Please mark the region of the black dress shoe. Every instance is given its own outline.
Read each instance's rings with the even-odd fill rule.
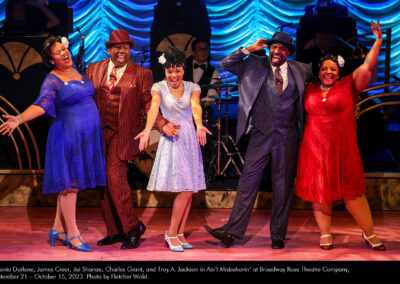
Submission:
[[[217,239],[221,241],[224,246],[228,248],[231,246],[235,239],[235,236],[231,235],[226,232],[221,228],[219,228],[213,229],[208,226],[205,225],[204,227],[210,235]]]
[[[138,247],[140,242],[141,235],[143,235],[146,229],[146,227],[141,221],[140,224],[136,227],[127,233],[126,233],[124,237],[125,237],[124,243],[121,247],[120,249],[124,250],[129,249],[133,249]]]
[[[142,222],[141,220],[139,225],[140,227],[140,232],[142,236],[144,234],[146,230],[146,227]]]
[[[281,240],[272,240],[272,246],[271,244],[272,249],[283,249],[284,247],[285,246],[283,241]]]
[[[124,240],[123,235],[124,234],[118,234],[111,236],[107,236],[104,238],[98,241],[97,244],[99,246],[111,245]]]

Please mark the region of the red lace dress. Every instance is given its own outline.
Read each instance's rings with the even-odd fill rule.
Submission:
[[[297,173],[295,194],[305,200],[321,203],[327,203],[337,200],[346,199],[352,199],[364,193],[365,189],[364,172],[357,144],[356,123],[354,115],[354,104],[359,96],[352,88],[353,82],[352,73],[337,82],[327,94],[325,102],[323,101],[319,83],[314,83],[307,86],[304,100],[306,113],[305,121],[304,136],[300,147]]]

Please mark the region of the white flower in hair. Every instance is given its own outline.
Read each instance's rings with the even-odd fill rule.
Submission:
[[[69,44],[69,42],[67,38],[66,37],[62,37],[61,40],[62,45],[66,48],[68,48]]]
[[[163,65],[164,64],[166,63],[166,57],[165,59],[164,54],[163,54],[159,57],[158,62]]]
[[[337,56],[339,67],[343,68],[345,63],[345,61],[343,57],[339,55],[338,54],[338,58]]]

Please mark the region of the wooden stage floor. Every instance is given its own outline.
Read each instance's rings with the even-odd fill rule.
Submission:
[[[227,248],[222,247],[216,240],[209,236],[202,226],[206,224],[213,228],[224,224],[229,216],[231,209],[192,209],[187,226],[187,238],[195,248],[191,250],[187,249],[182,253],[175,253],[166,248],[163,239],[163,235],[168,226],[171,208],[139,208],[135,210],[147,227],[140,246],[136,249],[124,251],[119,249],[120,243],[105,247],[98,247],[95,243],[105,235],[105,227],[103,222],[100,208],[77,208],[78,225],[85,242],[95,250],[88,253],[75,251],[59,244],[54,247],[49,247],[48,232],[52,225],[55,212],[55,208],[47,207],[0,207],[0,261],[177,261],[338,261],[400,261],[400,211],[373,211],[376,232],[387,247],[387,251],[383,252],[374,251],[367,247],[361,237],[361,231],[347,211],[334,211],[332,234],[333,232],[334,249],[330,251],[324,251],[319,248],[319,233],[311,210],[291,210],[286,245],[283,250],[274,250],[270,248],[271,243],[269,231],[270,210],[254,210],[245,239],[236,242],[234,246]]]

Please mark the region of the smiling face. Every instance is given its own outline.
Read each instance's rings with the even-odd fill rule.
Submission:
[[[320,79],[322,85],[329,87],[333,86],[338,79],[339,77],[339,68],[337,64],[333,61],[328,59],[328,60],[323,61],[320,67],[319,75],[319,79]]]
[[[108,48],[108,52],[110,56],[111,60],[115,66],[119,67],[123,67],[127,64],[130,57],[130,45],[126,43],[122,43],[120,44],[115,44]]]
[[[290,53],[289,48],[285,45],[281,43],[274,43],[268,48],[270,49],[269,58],[271,65],[275,66],[279,66],[283,64],[286,60],[286,57],[290,55]]]
[[[71,57],[69,50],[63,46],[60,42],[55,42],[51,47],[51,63],[54,63],[55,67],[59,69],[67,69],[71,67],[73,63]]]
[[[179,87],[181,84],[184,72],[183,67],[184,66],[171,66],[170,68],[166,68],[165,71],[165,73],[167,81],[171,87],[175,88],[175,89]]]

